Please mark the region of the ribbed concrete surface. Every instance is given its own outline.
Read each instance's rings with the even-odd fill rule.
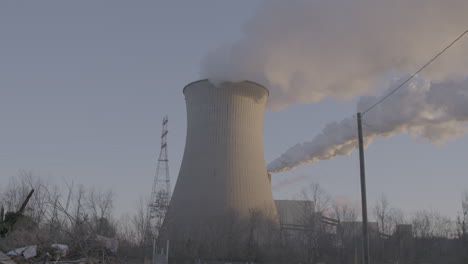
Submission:
[[[228,218],[233,212],[240,217],[248,217],[252,209],[260,210],[266,215],[276,218],[276,210],[272,196],[271,188],[266,169],[262,136],[264,113],[268,92],[264,87],[252,82],[226,83],[215,86],[206,80],[202,80],[188,85],[184,90],[187,109],[187,132],[185,150],[179,174],[172,198],[165,225],[169,224],[173,228],[183,232],[186,237],[190,231],[189,226],[200,225],[215,220]]]

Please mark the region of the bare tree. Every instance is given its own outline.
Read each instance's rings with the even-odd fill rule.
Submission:
[[[138,205],[137,210],[132,219],[133,228],[136,236],[135,240],[140,246],[144,245],[148,237],[151,237],[151,231],[149,228],[149,221],[150,217],[148,215],[147,204],[141,196],[138,203]]]
[[[20,171],[17,176],[10,179],[0,199],[6,210],[12,212],[17,210],[20,206],[24,199],[31,189],[35,190],[33,196],[29,202],[25,212],[25,214],[38,224],[42,224],[46,213],[46,206],[48,197],[46,197],[46,190],[51,187],[39,177],[33,175],[32,172],[26,171]]]
[[[322,214],[323,213],[328,213],[331,199],[329,194],[317,183],[311,183],[310,186],[302,191],[302,196],[305,200],[314,202],[313,203],[313,212]]]
[[[86,203],[89,214],[90,219],[97,234],[106,236],[111,237],[115,235],[115,229],[111,223],[112,219],[113,202],[114,194],[111,190],[103,191],[92,188],[89,192],[87,196]]]
[[[148,208],[149,212],[147,212],[149,218],[148,223],[150,230],[154,237],[158,237],[164,222],[167,211],[169,206],[170,198],[170,194],[163,190],[159,191],[154,198],[152,196],[153,200],[149,203]]]
[[[381,196],[374,206],[374,214],[376,218],[379,225],[379,230],[381,233],[389,235],[390,233],[391,228],[389,219],[390,207],[389,203],[386,197],[387,196],[382,195]]]
[[[376,202],[373,210],[374,216],[378,224],[379,232],[385,235],[392,235],[395,231],[397,225],[401,224],[405,224],[404,214],[401,210],[396,208],[391,205],[386,196],[382,194]]]
[[[117,230],[118,230],[117,236],[121,241],[125,241],[129,243],[137,245],[138,243],[136,239],[136,234],[135,229],[132,223],[133,220],[131,215],[128,213],[124,213],[126,214],[121,215],[118,222],[117,226],[118,226]]]
[[[326,227],[323,225],[321,220],[323,215],[329,214],[330,208],[330,201],[331,199],[328,193],[317,183],[311,183],[309,188],[302,190],[302,196],[304,200],[312,202],[312,210],[305,210],[304,221],[306,228],[303,234],[302,243],[301,247],[306,250],[302,254],[307,262],[316,262],[323,251],[329,246],[326,240]]]
[[[74,227],[78,227],[85,219],[87,217],[83,207],[85,202],[84,200],[86,192],[84,185],[78,185],[76,192],[74,192],[73,198],[74,208],[73,217],[74,221],[73,225]]]
[[[358,217],[357,207],[353,206],[349,201],[337,201],[336,199],[333,203],[333,210],[331,214],[331,217],[341,222],[353,222],[357,221]]]
[[[438,212],[423,210],[421,210],[416,212],[412,220],[413,230],[415,235],[422,238],[431,238],[438,237],[449,238],[454,235],[454,229],[453,222],[449,217],[443,216]]]
[[[97,190],[93,188],[88,192],[87,198],[87,206],[93,220],[97,222],[101,218],[110,217],[113,207],[113,200],[114,194],[111,189],[107,191]]]
[[[467,224],[468,218],[468,191],[465,191],[462,193],[461,206],[462,211],[458,213],[457,220],[457,229],[458,235],[459,237],[465,239],[463,240],[467,240],[468,222]]]

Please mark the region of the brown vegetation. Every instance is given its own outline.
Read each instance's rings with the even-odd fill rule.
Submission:
[[[28,204],[12,230],[0,239],[0,251],[6,252],[12,249],[32,245],[38,245],[38,259],[53,251],[50,245],[55,243],[66,244],[70,247],[67,259],[87,259],[100,262],[143,262],[143,257],[149,259],[152,251],[152,237],[159,232],[162,226],[162,218],[157,219],[156,230],[150,228],[148,204],[141,198],[135,211],[131,214],[124,214],[117,219],[114,215],[114,193],[110,190],[104,191],[70,183],[61,188],[27,172],[22,172],[5,186],[0,192],[0,206],[4,207],[6,212],[16,212],[31,189],[35,190]],[[227,219],[215,219],[211,222],[201,224],[177,241],[170,241],[171,263],[193,263],[198,260],[222,260],[264,263],[352,263],[360,260],[361,244],[360,210],[346,201],[335,202],[317,183],[303,191],[303,199],[310,201],[311,208],[304,208],[300,222],[295,225],[281,225],[270,220],[272,216],[265,216],[255,211],[246,219],[241,219],[234,213]],[[375,222],[370,225],[371,257],[373,263],[468,263],[468,238],[467,233],[468,207],[468,193],[464,193],[461,202],[461,212],[455,220],[434,211],[420,210],[405,216],[402,211],[392,206],[386,197],[382,196],[371,208]],[[119,242],[118,252],[114,252],[99,243],[98,237],[116,238]]]

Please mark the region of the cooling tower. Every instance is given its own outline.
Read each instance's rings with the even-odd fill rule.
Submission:
[[[164,226],[170,225],[171,229],[186,237],[193,231],[193,227],[214,222],[225,221],[234,216],[241,218],[248,218],[252,211],[260,211],[266,216],[276,221],[277,214],[272,195],[271,187],[264,159],[263,138],[263,124],[264,112],[269,90],[260,85],[249,81],[234,83],[228,82],[214,85],[207,80],[201,80],[187,85],[184,89],[187,112],[187,130],[185,150],[179,173]]]

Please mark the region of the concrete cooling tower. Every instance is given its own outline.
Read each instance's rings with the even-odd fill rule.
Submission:
[[[214,222],[227,221],[234,215],[240,218],[247,218],[253,210],[259,211],[276,221],[277,214],[276,209],[272,196],[271,186],[264,159],[263,136],[263,121],[266,102],[269,93],[266,88],[253,82],[247,81],[232,83],[213,84],[206,79],[188,84],[184,89],[187,111],[187,130],[185,150],[178,178],[175,187],[165,222],[165,226],[171,229],[170,233],[176,232],[184,237],[190,236],[194,227]]]

